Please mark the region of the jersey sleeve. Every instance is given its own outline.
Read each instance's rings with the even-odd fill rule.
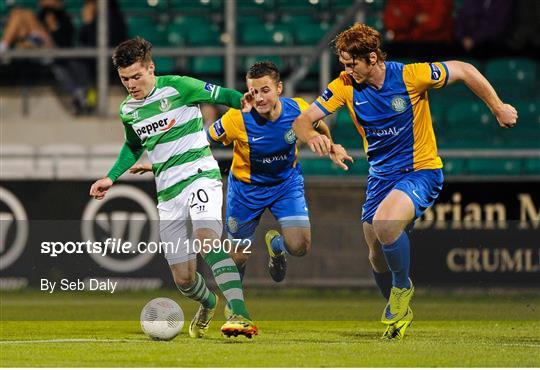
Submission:
[[[120,152],[113,166],[107,175],[110,179],[114,182],[126,171],[138,161],[144,151],[140,139],[133,130],[132,127],[124,123],[125,140]]]
[[[347,99],[350,98],[348,95],[352,95],[352,85],[349,79],[346,75],[343,74],[331,82],[321,95],[314,102],[327,116],[333,113],[346,104]]]
[[[309,104],[302,98],[300,98],[297,97],[292,99],[297,103],[301,113],[302,112],[303,112],[309,108]],[[321,120],[313,123],[313,127],[314,129],[318,129],[320,122],[325,122]]]
[[[405,84],[410,88],[420,94],[431,88],[439,88],[444,87],[447,83],[449,75],[448,74],[448,70],[446,64],[441,62],[435,62],[433,63],[423,63],[409,64],[404,67],[403,76]]]
[[[220,142],[225,145],[228,145],[238,138],[243,117],[240,111],[235,109],[230,109],[219,119],[210,126],[208,130],[208,138],[212,141],[216,142]]]
[[[235,90],[225,88],[187,76],[175,76],[171,81],[183,96],[185,100],[186,104],[196,104],[200,103],[221,104],[237,109],[241,108],[241,101],[243,94]]]

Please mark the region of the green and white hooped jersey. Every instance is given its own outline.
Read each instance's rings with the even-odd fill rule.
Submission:
[[[143,100],[135,100],[129,95],[120,107],[120,116],[125,127],[126,137],[126,143],[135,142],[147,150],[155,178],[159,202],[164,202],[177,196],[190,184],[199,178],[209,178],[221,180],[221,176],[218,165],[211,152],[203,125],[202,115],[198,103],[206,102],[211,103],[217,103],[221,87],[185,76],[158,76],[153,91]]]

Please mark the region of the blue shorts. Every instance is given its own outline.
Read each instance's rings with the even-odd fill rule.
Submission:
[[[292,227],[310,227],[308,210],[304,192],[304,181],[303,176],[299,173],[279,184],[270,186],[263,186],[245,183],[238,180],[231,175],[229,176],[227,197],[226,216],[226,225],[228,233],[235,239],[243,239],[252,237],[264,211],[267,207],[280,224],[282,229]]]
[[[407,194],[414,204],[415,210],[415,218],[420,217],[426,209],[432,205],[442,190],[443,178],[443,173],[441,169],[433,170],[420,170],[407,173],[392,179],[383,179],[369,175],[366,193],[366,199],[362,209],[362,222],[372,223],[373,218],[379,205],[391,191],[396,189],[402,191]]]

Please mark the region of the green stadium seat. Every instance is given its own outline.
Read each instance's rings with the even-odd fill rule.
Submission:
[[[471,158],[467,160],[468,168],[468,173],[472,175],[521,175],[521,160],[517,159],[491,158]]]
[[[238,16],[237,17],[237,24],[239,32],[243,31],[243,27],[250,25],[259,25],[263,22],[261,22],[261,18],[259,16],[247,15],[240,15]]]
[[[500,139],[498,138],[492,140],[484,133],[476,131],[477,132],[455,133],[439,134],[437,138],[437,143],[440,149],[492,149],[495,147],[500,147]]]
[[[448,130],[459,130],[466,134],[470,130],[491,130],[496,127],[495,120],[489,109],[482,101],[468,101],[455,104],[448,105],[446,112],[446,121]]]
[[[331,131],[335,142],[344,146],[348,150],[363,150],[363,140],[354,123],[349,114],[348,110],[342,107],[336,114],[336,120],[334,124],[331,128]]]
[[[346,10],[350,7],[352,6],[355,1],[356,0],[332,0],[330,4],[332,12],[342,12]]]
[[[124,13],[146,13],[155,11],[156,12],[163,10],[166,6],[166,1],[161,0],[156,2],[150,2],[146,0],[140,0],[136,1],[130,0],[119,0],[119,4],[121,9]]]
[[[216,46],[220,44],[221,29],[219,24],[204,16],[185,16],[175,16],[172,21],[167,27],[169,34],[173,32],[181,35],[181,39],[185,41],[188,45]]]
[[[539,130],[540,132],[540,103],[535,100],[523,100],[518,102],[514,105],[518,112],[518,127],[524,127]]]
[[[191,60],[191,72],[196,75],[202,74],[203,75],[221,75],[223,72],[223,58],[218,56],[211,56],[209,57],[193,57]]]
[[[189,45],[196,46],[217,46],[221,44],[220,38],[221,36],[221,32],[218,26],[214,24],[212,24],[205,27],[206,28],[194,29],[185,33],[185,37]]]
[[[157,19],[151,16],[132,16],[127,19],[129,34],[131,37],[140,36],[151,42],[154,46],[168,46],[168,41],[167,26],[158,22]]]
[[[442,132],[444,131],[445,123],[446,105],[442,104],[437,101],[435,102],[430,102],[430,109],[433,125],[435,129],[436,133]]]
[[[183,31],[182,28],[173,23],[169,23],[166,28],[166,32],[168,44],[171,46],[183,46],[187,43],[186,42],[185,36]]]
[[[527,98],[533,93],[537,84],[537,74],[538,64],[532,60],[519,58],[515,59],[507,58],[490,61],[487,63],[485,73],[487,78],[494,86],[503,99],[510,99],[516,97],[520,97]]]
[[[441,99],[445,101],[450,109],[450,105],[454,106],[453,105],[467,101],[482,101],[463,83],[457,82],[446,86],[440,89],[436,89],[430,90],[428,94],[430,98],[436,97]],[[450,104],[447,102],[451,102]]]
[[[70,0],[68,1],[64,1],[65,7],[65,8],[69,13],[76,14],[80,14],[85,1],[83,0]]]
[[[171,74],[175,72],[176,66],[176,62],[174,57],[153,57],[154,62],[156,67],[156,74],[160,75]]]
[[[303,173],[306,176],[349,176],[353,175],[360,176],[368,176],[368,166],[367,161],[363,158],[358,159],[352,164],[347,163],[349,170],[345,171],[336,165],[328,158],[308,158],[310,159],[300,158],[299,161],[302,167]]]
[[[368,2],[366,0],[365,4],[367,8],[368,11],[373,12],[383,12],[386,6],[387,0],[375,0]]]
[[[525,174],[532,175],[540,175],[540,159],[538,158],[529,158],[524,160],[524,170]]]
[[[376,29],[376,30],[380,31],[384,30],[384,25],[382,16],[378,13],[368,13],[366,16],[365,20],[365,24]]]
[[[246,72],[254,63],[262,61],[270,61],[274,63],[280,71],[283,69],[284,65],[283,59],[279,56],[270,56],[266,55],[264,56],[252,56],[244,57],[242,63],[243,67],[241,72],[242,72],[243,76]]]
[[[499,129],[497,134],[507,146],[511,148],[534,149],[540,149],[540,118],[539,103],[532,100],[522,100],[513,104],[518,111],[518,124],[515,128],[509,129]]]
[[[237,8],[238,15],[241,16],[247,13],[251,13],[249,14],[264,12],[275,9],[276,7],[276,0],[242,0],[241,3],[239,1]]]
[[[313,14],[321,9],[328,1],[320,0],[315,3],[311,1],[305,0],[278,0],[277,4],[278,10],[285,14],[295,13],[300,14]]]
[[[221,11],[223,4],[222,0],[168,0],[168,4],[172,10],[176,11],[180,11],[184,13],[195,14],[200,14],[206,12],[212,12]]]
[[[20,7],[28,8],[32,9],[36,9],[38,5],[38,0],[5,0],[1,2],[5,2],[5,6],[10,8],[15,6]]]
[[[443,170],[446,176],[447,175],[461,175],[465,174],[465,164],[466,160],[462,158],[450,158],[446,159],[443,159],[443,166],[444,164]]]
[[[313,21],[312,23],[299,24],[295,24],[295,43],[299,45],[316,45],[325,35],[329,31],[330,27],[327,23],[321,23]]]
[[[262,28],[260,23],[258,24],[247,24],[243,26],[239,37],[241,44],[251,46],[271,46],[288,45],[292,44],[293,39],[290,27],[285,24],[265,24]]]

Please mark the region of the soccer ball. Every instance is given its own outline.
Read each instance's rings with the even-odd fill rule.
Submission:
[[[176,302],[168,298],[156,298],[147,303],[142,310],[140,317],[140,322],[143,332],[148,335],[151,339],[167,341],[176,337],[181,330],[184,324],[184,315],[182,310]]]

